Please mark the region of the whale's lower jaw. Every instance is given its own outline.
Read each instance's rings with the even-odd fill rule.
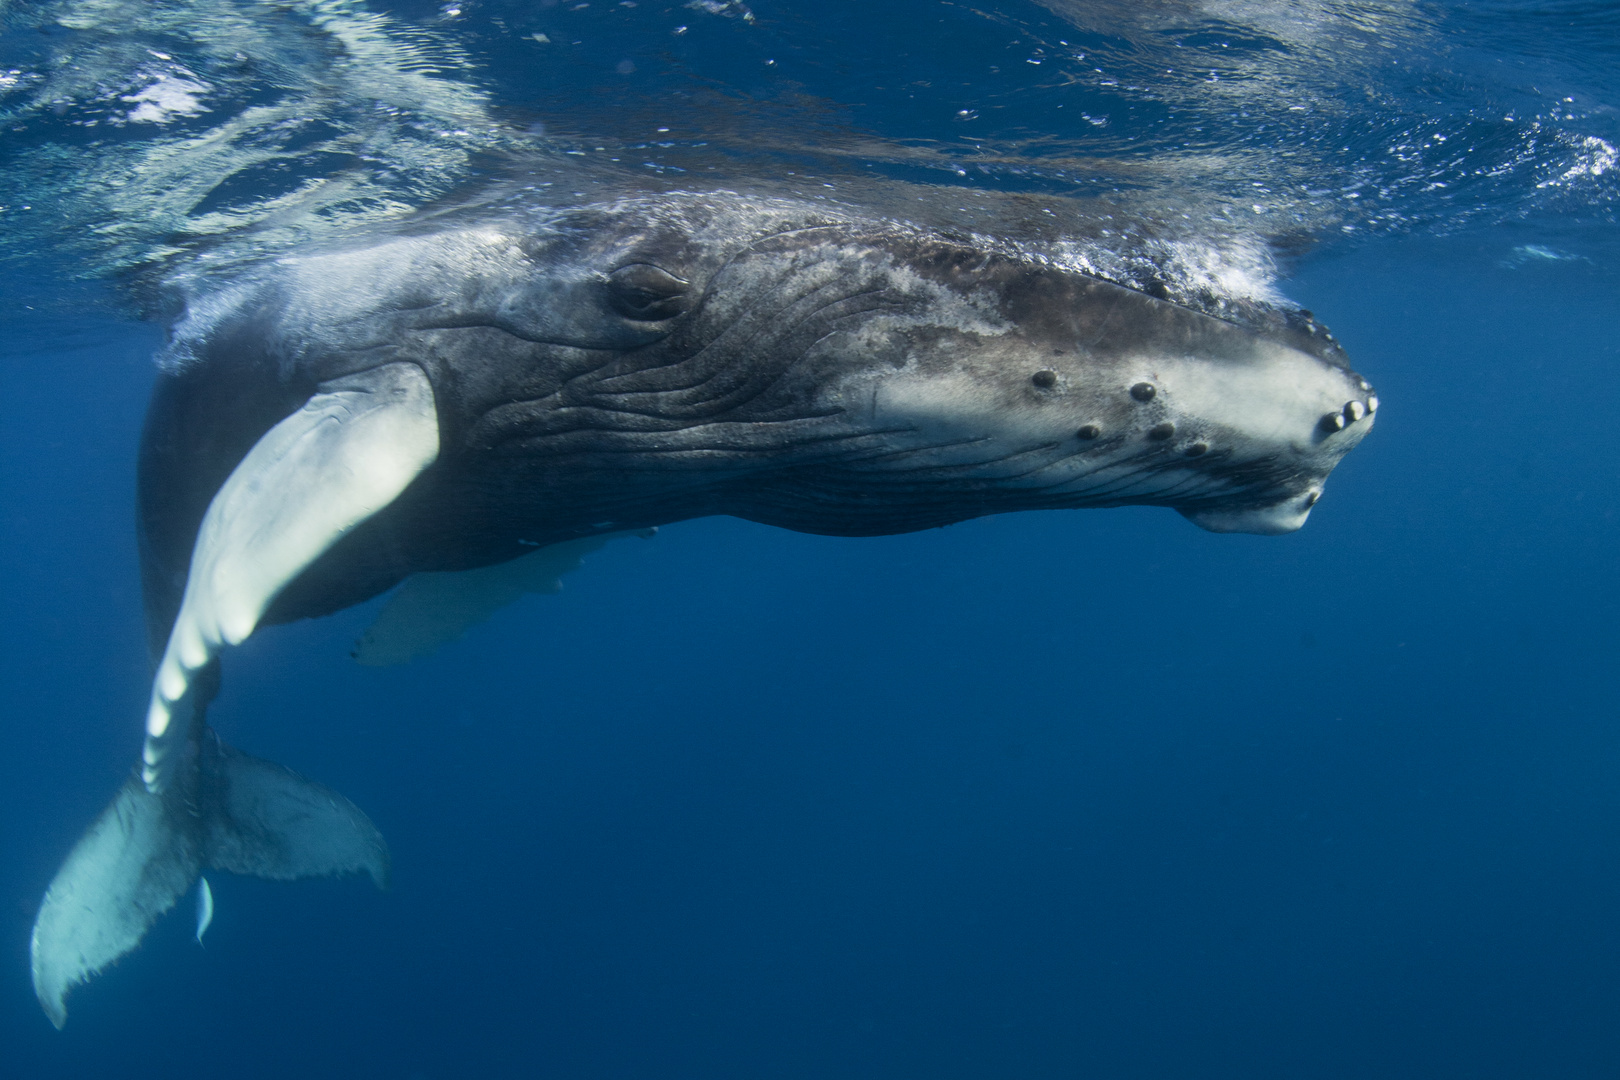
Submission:
[[[1269,505],[1240,509],[1180,509],[1183,516],[1202,528],[1215,533],[1244,533],[1262,535],[1280,535],[1296,531],[1304,525],[1321,494],[1321,486],[1313,486],[1308,490]]]

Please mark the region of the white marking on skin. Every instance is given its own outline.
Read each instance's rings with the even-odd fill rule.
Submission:
[[[1343,372],[1320,363],[1290,348],[1257,342],[1252,359],[1239,363],[1212,363],[1195,357],[1158,360],[1154,369],[1169,404],[1178,413],[1222,425],[1245,439],[1306,450],[1317,419],[1340,408],[1348,380]]]

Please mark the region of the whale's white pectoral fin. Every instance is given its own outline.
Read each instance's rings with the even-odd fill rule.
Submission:
[[[393,363],[321,385],[318,393],[259,440],[216,493],[198,531],[184,596],[154,683],[140,774],[129,779],[70,853],[47,890],[34,926],[30,950],[36,993],[50,1020],[62,1027],[67,992],[135,947],[155,920],[174,905],[205,867],[280,879],[363,871],[383,886],[388,874],[388,852],[380,834],[359,809],[332,790],[220,744],[191,714],[179,715],[198,672],[227,645],[245,640],[279,592],[350,530],[390,504],[438,455],[439,443],[434,394],[425,373],[413,364]],[[205,886],[197,931],[200,940],[211,914],[211,897]]]
[[[387,666],[414,660],[463,635],[466,631],[527,594],[550,594],[562,590],[561,577],[580,568],[585,556],[603,547],[608,541],[627,536],[651,537],[655,529],[611,533],[550,545],[508,562],[466,571],[417,573],[406,580],[386,603],[371,626],[359,638],[350,654],[360,665]]]
[[[198,673],[225,645],[237,644],[250,635],[276,595],[347,532],[392,502],[437,457],[439,445],[434,395],[425,373],[413,364],[394,363],[327,383],[298,411],[267,432],[237,466],[211,502],[196,539],[183,600],[154,682],[147,721],[142,777],[151,792],[162,790],[172,749],[187,733],[174,717]]]

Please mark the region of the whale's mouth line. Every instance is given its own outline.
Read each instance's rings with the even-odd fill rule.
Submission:
[[[422,332],[458,330],[490,330],[502,333],[514,339],[531,344],[583,349],[583,351],[617,353],[614,349],[607,347],[592,347],[578,344],[561,338],[545,337],[527,333],[510,322],[485,317],[460,319],[428,320],[414,323],[409,329]]]

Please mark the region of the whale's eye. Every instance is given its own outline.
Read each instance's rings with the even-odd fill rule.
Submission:
[[[688,283],[653,265],[636,262],[618,269],[609,274],[609,296],[614,310],[625,317],[641,321],[661,321],[680,315],[687,309],[686,298]]]

